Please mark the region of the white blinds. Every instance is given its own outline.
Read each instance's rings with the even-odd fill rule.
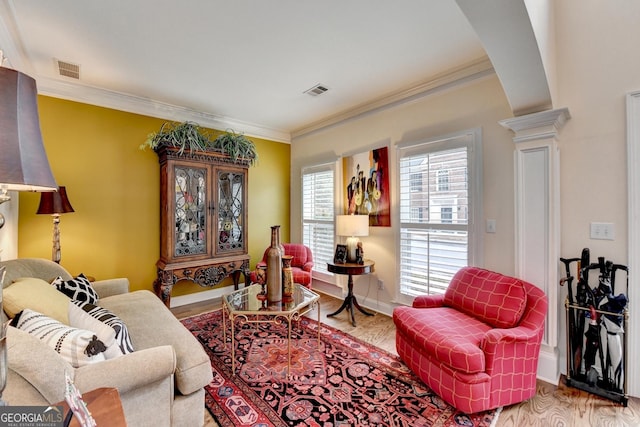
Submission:
[[[328,166],[324,168],[309,168],[302,171],[302,181],[303,243],[312,249],[314,257],[314,270],[327,273],[327,262],[333,261],[334,249],[334,172],[333,167]]]
[[[400,151],[400,293],[410,296],[443,293],[455,272],[468,263],[469,207],[468,147],[464,145],[460,147],[448,149],[436,149],[428,144]]]

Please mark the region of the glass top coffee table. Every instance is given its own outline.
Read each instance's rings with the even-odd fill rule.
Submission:
[[[235,376],[235,333],[236,319],[240,325],[247,323],[269,323],[280,325],[287,323],[287,351],[288,355],[287,376],[290,372],[291,360],[291,340],[292,322],[314,309],[317,309],[317,319],[320,324],[320,296],[316,293],[299,284],[294,284],[294,290],[292,296],[279,302],[269,303],[259,298],[262,288],[261,284],[254,284],[223,296],[223,337],[226,344],[227,319],[229,320],[231,329],[232,372]],[[318,326],[318,345],[320,345],[320,330]]]

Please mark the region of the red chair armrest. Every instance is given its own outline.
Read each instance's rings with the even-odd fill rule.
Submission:
[[[504,329],[499,328],[488,330],[480,344],[481,347],[486,351],[492,346],[497,346],[504,342],[511,343],[535,341],[539,332],[539,331],[526,327],[521,326],[517,327]]]
[[[500,371],[509,372],[510,366],[514,363],[524,363],[524,361],[537,361],[542,335],[542,329],[537,330],[520,326],[507,329],[493,329],[488,331],[480,343],[480,347],[485,354],[487,370],[488,375],[492,375]]]
[[[313,268],[314,264],[313,262],[306,262],[302,267],[303,270],[306,271],[311,272]]]
[[[444,299],[444,295],[423,295],[415,297],[412,306],[415,308],[424,308],[439,307],[443,305]]]

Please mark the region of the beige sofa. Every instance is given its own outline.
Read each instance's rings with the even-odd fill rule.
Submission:
[[[45,405],[64,400],[65,372],[69,374],[82,393],[101,387],[114,387],[119,390],[128,426],[202,426],[204,418],[204,388],[212,379],[210,360],[197,340],[172,314],[151,291],[130,292],[128,279],[114,279],[93,282],[93,286],[100,298],[97,304],[115,313],[127,326],[135,351],[116,358],[74,368],[52,349],[29,334],[13,327],[8,328],[7,337],[9,373],[3,399],[10,405]],[[0,263],[7,268],[3,288],[10,286],[16,278],[35,277],[50,282],[60,275],[67,281],[73,277],[63,268],[54,262],[42,259],[18,259]]]

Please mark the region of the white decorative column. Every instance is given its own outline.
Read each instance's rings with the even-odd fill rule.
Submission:
[[[640,368],[636,362],[640,354],[640,315],[637,310],[640,305],[634,302],[640,301],[640,274],[636,273],[640,270],[640,90],[627,94],[627,154],[628,162],[627,166],[628,180],[628,251],[629,285],[628,290],[629,306],[629,319],[627,332],[628,348],[627,378],[628,382],[627,390],[631,396],[640,397]]]
[[[560,374],[560,365],[558,335],[562,323],[559,316],[565,311],[559,299],[559,284],[558,271],[560,240],[560,198],[559,153],[557,143],[557,135],[570,115],[567,108],[536,113],[504,120],[499,123],[514,132],[515,152],[515,270],[517,276],[541,288],[548,296],[548,310],[538,368],[538,377],[553,384],[557,384]]]

